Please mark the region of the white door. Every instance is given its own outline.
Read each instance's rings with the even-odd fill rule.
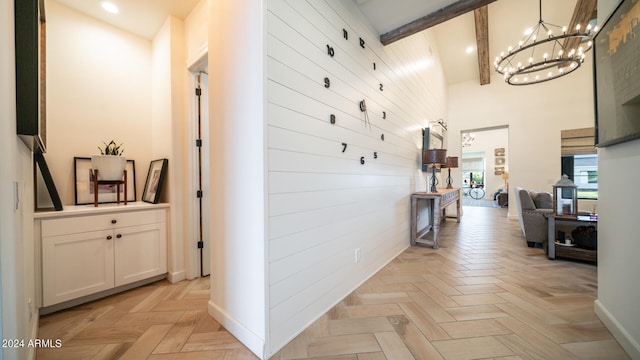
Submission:
[[[210,208],[209,204],[210,194],[210,177],[209,154],[210,144],[208,136],[209,132],[208,81],[208,77],[205,67],[205,72],[201,73],[200,79],[201,95],[200,108],[201,116],[200,114],[201,133],[203,140],[201,155],[201,165],[201,181],[203,193],[201,218],[202,220],[202,234],[203,248],[201,249],[202,255],[202,276],[209,275],[210,271]]]

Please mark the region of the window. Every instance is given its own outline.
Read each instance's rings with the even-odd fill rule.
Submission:
[[[597,154],[585,154],[583,155],[562,156],[562,174],[566,174],[574,183],[578,188],[578,199],[598,199],[598,159]]]
[[[485,163],[484,152],[477,153],[463,153],[462,165],[463,187],[469,187],[472,181],[478,184],[484,184]]]
[[[561,131],[561,143],[562,167],[560,175],[565,174],[571,179],[578,188],[577,193],[579,199],[598,199],[598,159],[594,143],[595,128],[591,128],[573,129]]]

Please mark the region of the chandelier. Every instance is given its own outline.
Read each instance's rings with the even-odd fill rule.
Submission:
[[[471,133],[463,133],[462,136],[462,147],[469,147],[475,139],[475,134]]]
[[[505,82],[511,85],[530,85],[558,78],[575,71],[584,61],[586,51],[590,50],[593,44],[592,37],[597,31],[597,27],[592,28],[589,23],[584,28],[578,23],[574,29],[569,30],[566,25],[562,27],[542,21],[542,0],[539,3],[540,14],[539,22],[532,28],[525,31],[525,35],[516,46],[510,46],[497,57],[494,62],[494,69],[504,76]]]

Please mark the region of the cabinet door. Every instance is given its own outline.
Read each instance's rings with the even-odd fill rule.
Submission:
[[[87,295],[114,287],[114,244],[113,233],[110,229],[66,235],[51,236],[42,238],[43,268],[43,307]]]
[[[147,224],[146,225],[118,228],[114,229],[115,237],[115,285],[118,286],[166,273],[167,269],[166,242],[166,223]]]

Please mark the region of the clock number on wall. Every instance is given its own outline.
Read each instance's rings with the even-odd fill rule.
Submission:
[[[376,64],[377,63],[373,62],[373,70],[376,70]]]
[[[365,40],[360,37],[359,39],[359,43],[362,48],[364,49],[365,47]]]
[[[348,41],[348,34],[347,30],[343,28],[343,35],[344,39],[347,39]]]
[[[383,91],[383,84],[380,83],[379,86],[379,90],[382,91]]]
[[[335,53],[334,48],[327,44],[326,47],[327,45],[327,51],[328,55],[331,55],[329,56],[334,57]]]
[[[336,122],[336,116],[333,114],[331,114],[330,117],[330,122],[331,124],[335,124]]]
[[[378,157],[377,152],[374,152],[374,159],[377,159]]]
[[[363,166],[365,163],[365,159],[363,155],[360,159],[360,162]]]
[[[386,111],[383,111],[383,119],[386,119]]]
[[[343,154],[346,150],[347,148],[347,143],[342,143],[343,148],[342,150]]]
[[[329,88],[330,86],[330,79],[327,77],[325,77],[324,80],[324,86],[325,88]]]
[[[384,141],[384,134],[381,134],[381,140]]]

